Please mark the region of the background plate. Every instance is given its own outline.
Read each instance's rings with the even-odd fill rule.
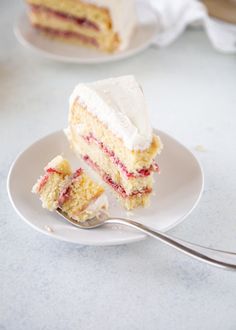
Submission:
[[[81,166],[86,169],[93,178],[100,182],[100,178],[89,169],[83,161],[77,159],[72,152],[63,131],[58,131],[43,138],[34,143],[18,156],[14,162],[9,172],[7,185],[9,197],[14,208],[21,218],[34,228],[39,231],[52,237],[73,243],[93,245],[110,245],[127,243],[144,239],[146,235],[133,229],[122,226],[107,225],[101,228],[94,229],[90,231],[79,229],[64,221],[56,213],[50,212],[42,208],[38,196],[31,193],[32,186],[41,174],[44,166],[57,154],[61,154],[69,160],[74,168]],[[154,189],[157,195],[151,197],[151,207],[144,209],[138,209],[130,214],[123,210],[108,189],[106,188],[110,206],[110,214],[115,216],[128,217],[160,230],[165,231],[175,226],[187,216],[197,204],[200,198],[203,187],[203,173],[197,160],[191,152],[174,139],[165,133],[160,131],[155,131],[161,138],[164,144],[164,148],[162,153],[158,160],[161,171],[161,175],[156,175],[156,181]],[[45,226],[50,226],[53,230],[52,234],[46,230]]]
[[[122,51],[112,54],[103,53],[95,49],[85,47],[78,45],[70,45],[69,43],[65,43],[48,38],[32,27],[26,13],[23,13],[20,17],[14,29],[15,34],[19,42],[23,45],[38,52],[38,53],[52,59],[66,62],[87,63],[98,63],[114,61],[126,58],[134,55],[146,49],[152,42],[159,30],[156,16],[154,11],[147,4],[141,3],[137,3],[138,24],[135,30],[130,44],[128,48]]]

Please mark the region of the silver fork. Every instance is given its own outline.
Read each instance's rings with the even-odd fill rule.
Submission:
[[[67,221],[73,225],[81,229],[91,229],[96,228],[102,226],[106,224],[119,224],[128,226],[139,230],[150,236],[159,240],[194,258],[212,265],[220,267],[226,269],[236,270],[236,253],[214,249],[202,246],[185,241],[171,236],[151,228],[135,221],[128,219],[116,217],[110,217],[104,213],[99,217],[95,217],[86,221],[82,222],[78,222],[70,217],[59,209],[57,209],[57,213],[61,216]]]

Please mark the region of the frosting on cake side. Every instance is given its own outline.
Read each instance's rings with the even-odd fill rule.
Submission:
[[[137,21],[135,6],[135,0],[85,0],[84,2],[96,5],[101,7],[108,8],[112,19],[113,27],[114,31],[118,33],[121,39],[121,43],[119,49],[121,50],[127,48],[128,44],[129,44],[131,35],[136,25]]]

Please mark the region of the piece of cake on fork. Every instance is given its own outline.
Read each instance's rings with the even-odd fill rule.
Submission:
[[[89,46],[95,47],[104,51],[111,52],[124,49],[128,46],[136,24],[135,4],[135,0],[45,0],[27,0],[30,7],[29,14],[30,21],[34,27],[50,36],[74,43],[78,43]]]
[[[103,195],[104,191],[103,187],[94,182],[85,172],[81,167],[74,172],[72,172],[71,167],[68,161],[59,155],[52,160],[48,164],[44,169],[45,173],[38,180],[32,189],[33,193],[39,194],[43,207],[51,211],[53,211],[59,208],[70,217],[78,221],[84,221],[99,214],[102,210],[104,212],[108,206],[106,196]]]
[[[154,158],[162,150],[162,144],[159,137],[153,134],[142,89],[132,75],[98,81],[93,83],[84,84],[82,83],[76,86],[70,98],[69,125],[66,131],[70,144],[76,155],[82,157],[87,164],[96,171],[113,190],[124,206],[128,210],[133,209],[139,206],[147,206],[149,203],[149,198],[153,188],[153,172],[158,172],[159,170]]]

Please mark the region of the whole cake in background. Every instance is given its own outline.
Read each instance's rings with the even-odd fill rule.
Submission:
[[[104,51],[111,52],[124,49],[128,46],[136,24],[135,4],[135,0],[86,0],[82,1],[78,0],[27,0],[30,7],[29,16],[31,22],[33,26],[49,35],[63,40],[95,47]]]
[[[153,133],[148,114],[147,106],[144,97],[142,89],[132,75],[98,81],[93,83],[84,84],[82,83],[76,86],[70,98],[69,125],[66,131],[70,144],[76,155],[82,157],[84,161],[100,175],[103,179],[112,189],[125,208],[129,210],[133,209],[139,206],[147,206],[149,203],[149,197],[152,192],[153,180],[153,172],[158,172],[159,168],[154,159],[157,154],[161,152],[162,146],[160,138]]]
[[[108,206],[107,198],[104,194],[104,189],[89,177],[82,168],[77,169],[76,171],[72,172],[71,167],[68,161],[59,155],[54,158],[44,169],[45,173],[41,176],[33,187],[32,192],[40,195],[43,207],[51,211],[53,211],[59,208],[70,217],[77,221],[84,221],[98,215],[107,210]]]

